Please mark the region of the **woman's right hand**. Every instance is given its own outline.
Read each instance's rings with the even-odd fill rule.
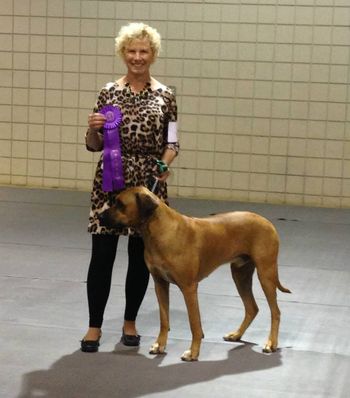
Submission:
[[[90,130],[99,131],[104,125],[106,121],[106,119],[104,115],[100,113],[93,113],[88,115],[88,125]]]

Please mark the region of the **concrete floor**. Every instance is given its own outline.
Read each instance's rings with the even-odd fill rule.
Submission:
[[[183,298],[176,287],[171,288],[171,331],[166,356],[150,356],[147,351],[158,332],[158,308],[152,282],[149,288],[138,319],[138,328],[143,340],[140,348],[126,348],[119,343],[124,303],[124,282],[126,267],[126,239],[122,237],[114,271],[112,291],[106,312],[101,349],[98,354],[84,354],[79,351],[79,341],[87,327],[86,276],[90,253],[90,236],[86,233],[89,193],[0,187],[0,211],[1,221],[0,244],[0,398],[19,397],[75,398],[194,397],[285,398],[350,397],[350,346],[349,341],[350,319],[350,244],[350,210],[324,209],[178,199],[171,200],[172,206],[189,215],[202,216],[215,212],[244,209],[257,212],[267,217],[276,225],[281,237],[281,246],[279,271],[282,284],[291,289],[293,295],[278,293],[282,316],[279,351],[270,355],[260,352],[269,330],[270,316],[264,296],[255,276],[254,288],[260,312],[244,337],[244,342],[226,344],[221,337],[241,323],[242,306],[231,278],[228,266],[223,266],[201,283],[199,296],[205,338],[202,344],[200,361],[186,364],[180,360],[181,353],[189,347],[190,333]]]

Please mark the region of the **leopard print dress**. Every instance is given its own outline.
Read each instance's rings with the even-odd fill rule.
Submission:
[[[125,188],[136,186],[149,186],[157,169],[156,160],[160,158],[167,147],[178,153],[179,146],[177,142],[168,143],[168,123],[177,121],[177,109],[175,97],[169,88],[155,81],[147,83],[144,89],[138,93],[132,92],[128,83],[124,84],[116,82],[110,83],[103,87],[98,96],[93,112],[98,112],[103,106],[112,104],[118,106],[121,110],[123,117],[121,125],[119,129],[121,146]],[[129,228],[115,229],[100,225],[98,217],[101,212],[110,207],[117,192],[112,193],[104,192],[102,188],[103,156],[102,154],[97,165],[91,196],[91,206],[89,218],[88,231],[94,234],[105,234],[128,235],[138,234],[135,230]],[[167,203],[167,186],[165,182],[158,185],[156,194]]]

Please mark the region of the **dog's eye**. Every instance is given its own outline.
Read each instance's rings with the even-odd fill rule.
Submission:
[[[125,209],[125,205],[123,203],[120,199],[117,199],[115,202],[115,207],[120,210],[124,210]]]

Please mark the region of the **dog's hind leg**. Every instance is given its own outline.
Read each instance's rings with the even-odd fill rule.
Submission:
[[[272,266],[257,267],[258,277],[262,287],[269,305],[271,313],[271,327],[269,336],[267,341],[263,349],[263,353],[264,352],[270,353],[277,350],[278,344],[278,338],[280,319],[280,311],[277,302],[277,291],[276,291],[278,278],[277,273],[277,263]],[[258,272],[263,268],[264,272]]]
[[[236,263],[231,263],[231,271],[232,277],[236,285],[239,294],[243,302],[245,310],[245,315],[242,323],[237,330],[231,332],[227,334],[223,337],[225,341],[238,341],[242,337],[244,333],[256,316],[259,310],[253,295],[252,286],[252,280],[255,267],[254,263],[249,258],[249,261],[243,265],[238,267]]]
[[[169,282],[165,281],[165,280],[154,277],[155,289],[159,305],[160,317],[160,329],[158,337],[154,344],[151,347],[149,351],[150,354],[164,354],[167,342],[169,327],[170,324],[169,319]]]

